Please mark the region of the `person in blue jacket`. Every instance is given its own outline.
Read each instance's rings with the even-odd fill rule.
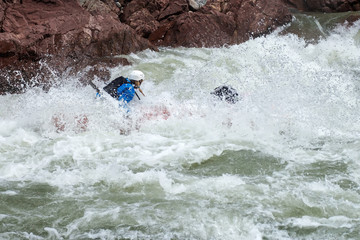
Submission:
[[[144,73],[140,72],[142,71],[135,70],[130,73],[130,74],[128,78],[121,76],[117,78],[112,81],[106,86],[103,89],[109,94],[113,97],[120,101],[123,106],[127,108],[127,103],[128,103],[133,99],[135,95],[140,99],[138,95],[135,90],[137,89],[145,96],[140,87],[145,78]]]
[[[144,74],[140,71],[136,70],[132,72],[131,72],[129,76],[124,83],[117,88],[117,90],[118,100],[127,103],[131,101],[136,94],[135,89],[139,89],[140,92],[144,95],[141,89],[140,90],[140,86],[144,80]]]

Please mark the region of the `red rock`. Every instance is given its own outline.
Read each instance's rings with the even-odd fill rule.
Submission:
[[[206,5],[198,11],[194,12],[188,10],[185,6],[183,1],[180,0],[168,5],[165,9],[157,18],[160,24],[158,29],[149,35],[149,40],[153,43],[159,46],[171,46],[175,47],[179,46],[192,47],[210,47],[241,43],[247,40],[251,37],[255,37],[260,35],[269,33],[277,27],[283,25],[291,20],[291,14],[280,0],[259,1],[215,0],[208,1]]]
[[[359,11],[360,9],[360,1],[358,0],[283,0],[283,2],[301,11],[322,12],[340,12],[355,11]]]
[[[162,33],[161,39],[155,39],[151,38],[154,44],[177,47],[179,46],[192,47],[218,47],[227,44],[235,44],[234,34],[236,29],[236,26],[234,18],[226,15],[219,17],[220,13],[210,14],[205,14],[190,12],[185,14],[170,23],[171,28],[166,31],[166,33]]]
[[[20,78],[23,83],[35,82],[31,80],[41,72],[39,60],[46,59],[49,65],[61,73],[66,69],[75,65],[80,68],[88,63],[88,58],[96,58],[101,62],[101,58],[134,52],[150,48],[156,49],[148,40],[141,37],[130,27],[120,22],[116,13],[120,11],[116,6],[114,2],[109,0],[108,5],[98,1],[84,1],[84,8],[80,6],[78,2],[73,0],[27,0],[22,3],[16,2],[0,2],[0,44],[0,69],[0,94],[6,91],[14,92],[20,85],[16,83],[16,79]],[[13,75],[22,75],[17,78]]]
[[[141,36],[147,38],[152,32],[156,31],[159,26],[159,24],[156,20],[147,9],[144,8],[134,13],[130,16],[128,20],[130,27],[131,27],[136,30],[137,33]]]

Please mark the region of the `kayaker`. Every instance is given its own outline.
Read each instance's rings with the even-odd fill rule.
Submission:
[[[145,77],[144,73],[138,70],[133,70],[130,74],[128,78],[121,76],[117,78],[112,81],[106,86],[103,89],[109,94],[113,97],[120,101],[125,103],[125,104],[131,101],[135,95],[140,99],[135,90],[137,89],[145,96],[140,87],[145,78]]]

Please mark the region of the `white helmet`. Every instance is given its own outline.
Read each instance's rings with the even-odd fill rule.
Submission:
[[[142,80],[144,80],[145,76],[144,73],[138,70],[135,70],[131,72],[129,76],[129,79],[137,81]]]

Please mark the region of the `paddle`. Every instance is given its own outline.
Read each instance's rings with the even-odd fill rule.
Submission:
[[[100,93],[100,89],[91,81],[89,81],[90,86],[94,88],[97,92],[98,93]]]

